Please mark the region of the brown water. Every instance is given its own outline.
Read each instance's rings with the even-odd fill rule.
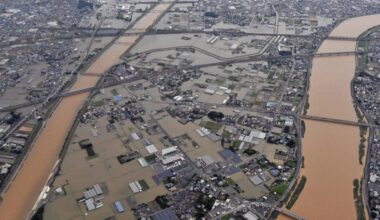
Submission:
[[[32,147],[28,155],[25,159],[17,175],[3,196],[3,200],[0,206],[0,220],[18,220],[27,218],[47,180],[54,165],[58,158],[59,153],[66,137],[80,108],[88,97],[88,93],[80,94],[64,98],[58,105],[56,109],[52,114],[50,118],[46,121],[46,125]],[[120,38],[95,61],[86,72],[93,73],[103,73],[119,61],[119,57],[135,42],[138,36],[124,36]],[[169,7],[170,3],[160,3],[150,12],[138,21],[132,28],[131,32],[137,32],[132,29],[139,29],[139,31],[144,31]],[[86,76],[80,75],[77,81],[73,86],[71,91],[82,89],[94,86],[99,78],[92,76]]]
[[[305,167],[300,173],[308,178],[305,187],[292,210],[304,218],[310,220],[342,219],[347,220],[356,219],[356,213],[353,198],[353,180],[362,178],[363,168],[359,163],[358,147],[359,143],[359,131],[357,127],[305,120],[306,131],[303,141],[303,147],[302,152],[305,159]],[[355,73],[355,55],[350,56],[324,57],[314,58],[311,74],[309,96],[310,107],[307,114],[356,121],[357,119],[353,106],[350,90],[350,83]],[[348,19],[335,28],[331,34],[333,36],[357,37],[371,27],[380,25],[380,15],[372,15]],[[349,41],[341,41],[325,40],[319,49],[319,53],[343,51],[355,51],[357,42]]]

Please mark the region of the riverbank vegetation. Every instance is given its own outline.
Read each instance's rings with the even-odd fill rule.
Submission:
[[[360,127],[360,135],[359,152],[359,162],[362,166],[363,164],[363,159],[365,155],[365,152],[366,144],[365,144],[367,140],[366,138],[367,132],[367,128],[364,127]]]
[[[301,120],[301,136],[303,139],[305,132],[306,128],[304,120]]]
[[[46,207],[42,206],[41,206],[33,216],[31,219],[32,220],[43,220],[44,208]]]
[[[308,179],[304,176],[302,176],[295,189],[291,197],[286,206],[287,209],[291,209],[292,207],[295,203],[303,190],[307,180]]]
[[[362,197],[361,189],[362,181],[357,180],[359,179],[354,179],[353,184],[353,193],[355,204],[357,216],[357,220],[364,220],[366,219],[365,214],[365,210]]]
[[[309,96],[307,95],[305,103],[303,109],[303,114],[306,115],[308,110],[310,106],[309,101]]]
[[[365,155],[366,141],[367,141],[366,137],[367,133],[367,128],[362,126],[359,127],[360,131],[360,142],[358,147],[359,153],[359,164],[362,165],[363,165],[363,159]],[[365,118],[361,111],[360,110],[356,104],[354,107],[358,120],[358,122],[364,123],[365,122]]]

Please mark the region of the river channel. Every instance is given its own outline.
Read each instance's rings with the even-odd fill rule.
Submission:
[[[339,219],[352,220],[356,219],[356,212],[353,195],[353,179],[360,179],[363,175],[363,166],[359,164],[359,147],[360,140],[358,127],[320,122],[305,120],[305,134],[302,143],[302,153],[304,157],[304,167],[299,174],[307,177],[307,182],[297,201],[291,210],[307,220],[316,220]],[[358,121],[353,105],[350,88],[350,83],[354,76],[356,64],[356,59],[354,55],[346,56],[324,57],[314,57],[312,65],[309,94],[309,108],[306,114],[353,121]],[[380,24],[380,15],[371,15],[348,19],[341,23],[331,32],[330,36],[358,37],[367,30]],[[356,41],[324,40],[317,53],[356,51]]]
[[[66,137],[75,119],[78,112],[90,93],[82,93],[68,97],[63,98],[54,111],[49,119],[47,119],[44,127],[22,164],[16,176],[3,195],[3,199],[0,206],[1,219],[12,220],[18,220],[28,218],[33,207],[49,177],[49,176],[61,150]],[[102,74],[119,61],[121,55],[135,43],[139,36],[139,34],[122,36],[118,39],[105,51],[99,57],[95,62],[93,62],[86,72],[91,73]],[[133,25],[129,32],[143,32],[149,28],[165,10],[169,8],[170,3],[164,2],[157,5]],[[77,80],[70,91],[73,91],[95,86],[100,77],[95,76],[79,75]]]

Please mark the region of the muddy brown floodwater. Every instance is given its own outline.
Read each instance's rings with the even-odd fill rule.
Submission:
[[[47,181],[48,178],[57,159],[66,137],[73,123],[80,108],[88,97],[89,93],[83,93],[64,98],[58,105],[49,119],[47,119],[45,126],[36,140],[27,156],[23,162],[15,178],[3,195],[3,199],[0,205],[0,219],[9,220],[18,220],[28,218],[33,207]],[[135,35],[133,36],[123,36],[118,39],[88,68],[87,72],[92,73],[103,73],[119,61],[120,56],[135,43],[139,36]],[[142,32],[151,26],[156,20],[170,5],[170,3],[164,2],[158,4],[135,24],[130,30],[132,32]],[[99,77],[80,75],[71,89],[73,91],[95,86]]]
[[[353,195],[353,180],[362,178],[364,168],[359,163],[359,151],[358,147],[360,140],[358,127],[311,121],[305,120],[306,127],[302,151],[306,166],[301,170],[301,174],[307,177],[306,185],[292,209],[295,213],[308,220],[318,220],[339,219],[352,220],[356,219],[356,213]],[[314,58],[311,72],[309,96],[310,107],[307,114],[311,115],[357,121],[350,90],[350,83],[354,76],[356,64],[356,59],[354,55],[349,56],[319,57]],[[335,36],[357,37],[367,30],[380,24],[380,15],[372,15],[368,16],[357,17],[346,20],[337,26],[330,35]],[[348,41],[324,40],[317,53],[352,51],[356,50],[356,42]],[[278,219],[285,219],[283,216]]]

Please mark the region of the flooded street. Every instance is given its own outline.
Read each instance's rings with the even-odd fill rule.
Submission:
[[[14,180],[4,194],[0,207],[1,219],[12,220],[18,220],[27,218],[47,180],[54,165],[58,159],[58,155],[61,150],[67,134],[72,125],[77,113],[87,98],[89,93],[80,94],[64,98],[58,105],[56,109],[46,123],[44,128],[36,140],[29,153],[22,164],[18,173]],[[130,48],[139,36],[133,35],[131,36],[124,36],[115,41],[113,45],[106,50],[87,70],[88,73],[97,73],[101,74],[118,62],[121,55]],[[154,22],[170,5],[169,3],[160,3],[142,18],[132,27],[131,32],[142,32],[151,26]],[[79,75],[77,81],[70,90],[72,91],[93,87],[100,77]]]
[[[353,180],[361,178],[363,174],[363,166],[359,164],[359,127],[304,120],[306,127],[302,151],[305,167],[301,170],[301,174],[307,177],[306,185],[292,209],[297,214],[308,220],[331,219],[356,219],[356,213],[353,195]],[[350,83],[354,75],[356,62],[354,54],[349,56],[325,57],[314,58],[311,74],[310,82],[308,115],[322,116],[353,121],[357,121],[350,90]],[[330,36],[357,37],[368,29],[375,26],[380,25],[380,14],[349,19],[337,26]],[[318,53],[349,51],[354,51],[357,43],[353,41],[343,41],[325,40],[319,49]]]

